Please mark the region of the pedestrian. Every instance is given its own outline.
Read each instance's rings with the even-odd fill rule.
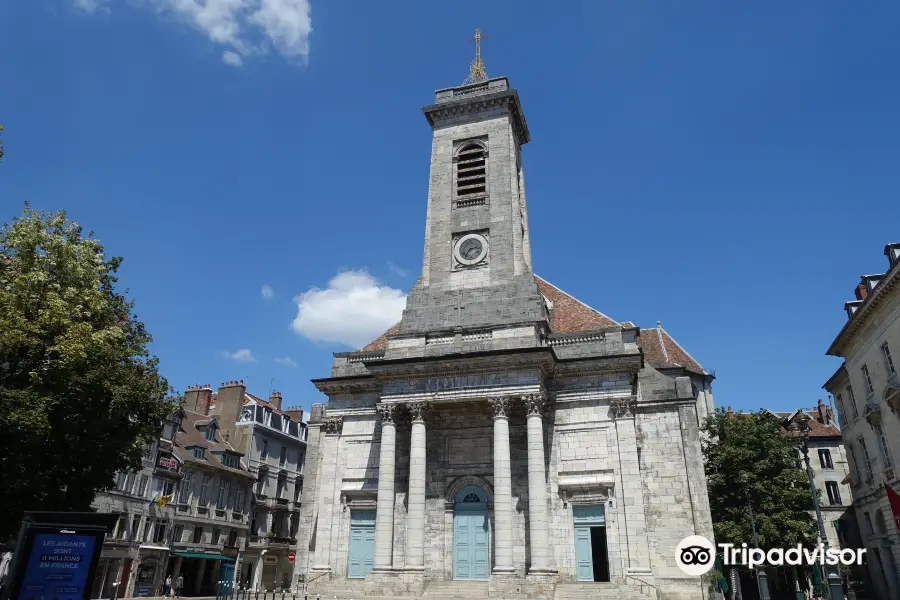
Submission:
[[[168,577],[167,575],[163,588],[163,596],[167,598],[170,594],[171,589],[172,585],[172,579],[170,574]]]
[[[180,597],[183,587],[184,581],[183,576],[179,574],[178,578],[176,579],[175,586],[174,597],[176,598]]]

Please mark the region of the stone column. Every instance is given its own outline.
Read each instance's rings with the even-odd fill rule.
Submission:
[[[343,417],[325,417],[320,430],[325,439],[321,441],[322,453],[322,476],[320,480],[320,494],[318,502],[318,516],[316,524],[316,538],[315,563],[313,570],[326,572],[331,570],[331,563],[330,559],[332,538],[331,534],[333,521],[335,521],[334,509],[335,501],[335,484],[339,477],[337,472],[338,464],[338,455],[340,450],[339,437],[342,431]]]
[[[499,397],[491,399],[494,420],[493,427],[494,508],[494,536],[495,558],[494,573],[513,573],[513,520],[511,486],[511,468],[508,413],[510,398]]]
[[[412,422],[411,432],[409,480],[407,519],[407,535],[406,566],[413,569],[424,569],[424,561],[425,496],[426,478],[426,435],[425,416],[429,407],[427,403],[422,402],[409,405]]]
[[[203,580],[207,564],[207,559],[200,559],[195,574],[195,580],[191,584],[191,588],[195,591],[195,595],[199,596],[203,585]]]
[[[262,577],[264,558],[265,554],[261,554],[258,558],[254,565],[253,574],[252,590],[259,591],[262,586]]]
[[[547,407],[546,397],[542,394],[532,394],[525,397],[527,412],[527,452],[528,474],[530,552],[531,558],[529,573],[534,574],[554,573],[549,535],[549,516],[546,486],[546,475],[543,436],[543,415]]]
[[[637,435],[635,421],[636,401],[634,397],[613,399],[611,403],[614,418],[619,458],[619,479],[623,501],[622,512],[627,548],[627,560],[626,573],[639,576],[646,580],[651,574],[650,566],[649,543],[645,518],[645,506],[641,473],[639,462]]]
[[[373,566],[375,570],[390,570],[392,565],[393,547],[393,521],[395,501],[395,481],[396,429],[395,420],[397,409],[397,404],[382,404],[376,408],[382,420],[381,429],[381,434],[376,512],[376,522],[374,560]]]

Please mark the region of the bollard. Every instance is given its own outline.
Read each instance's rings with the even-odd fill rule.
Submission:
[[[259,600],[259,592],[258,587],[255,592],[255,600]]]
[[[282,590],[282,595],[281,600],[285,600],[285,592],[283,588]]]

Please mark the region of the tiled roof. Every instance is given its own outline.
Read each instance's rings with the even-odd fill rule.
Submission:
[[[264,400],[249,393],[245,392],[244,404],[246,404],[252,400],[252,401],[261,406],[271,409],[275,413],[284,416],[288,418],[285,412],[277,408],[269,402]]]
[[[840,429],[835,424],[826,425],[818,420],[818,410],[804,410],[810,418],[808,424],[810,429],[809,434],[809,438],[842,436]],[[790,412],[776,412],[775,414],[782,419],[786,419],[792,415],[794,411]],[[782,427],[783,433],[791,433],[786,428]]]
[[[207,440],[203,432],[199,430],[198,426],[204,426],[217,419],[185,410],[181,424],[181,428],[177,434],[174,443],[176,454],[186,463],[202,464],[229,472],[252,476],[244,468],[236,469],[228,467],[210,453],[226,451],[242,456],[243,454],[234,449],[230,444],[221,438],[221,434],[217,432],[214,441]],[[194,458],[193,451],[187,449],[195,446],[200,446],[207,449],[203,459]]]
[[[550,328],[555,333],[568,333],[600,329],[611,327],[635,327],[630,321],[620,323],[568,294],[540,277],[535,276],[535,280],[542,295],[547,299],[550,316]],[[644,350],[645,357],[652,366],[659,368],[681,368],[700,374],[708,374],[700,364],[662,328],[658,328],[641,330],[640,343]],[[363,351],[386,350],[389,337],[399,332],[401,323],[397,323],[377,338],[362,348]]]
[[[655,328],[641,329],[640,344],[644,352],[645,359],[656,368],[682,368],[698,374],[708,374],[701,365],[679,344],[660,325]]]

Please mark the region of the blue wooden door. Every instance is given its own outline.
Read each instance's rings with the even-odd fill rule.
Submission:
[[[579,581],[593,581],[592,549],[591,545],[590,528],[583,526],[575,526],[576,578]]]
[[[454,567],[454,579],[485,580],[489,578],[490,562],[488,525],[486,496],[482,490],[476,486],[468,486],[457,495],[454,517],[454,541],[453,545]]]
[[[573,507],[573,519],[575,540],[576,580],[581,581],[594,581],[594,571],[591,532],[591,527],[605,526],[605,512],[603,504],[598,506]]]
[[[374,560],[375,516],[375,511],[351,511],[351,526],[348,557],[348,578],[364,578],[372,571]]]

